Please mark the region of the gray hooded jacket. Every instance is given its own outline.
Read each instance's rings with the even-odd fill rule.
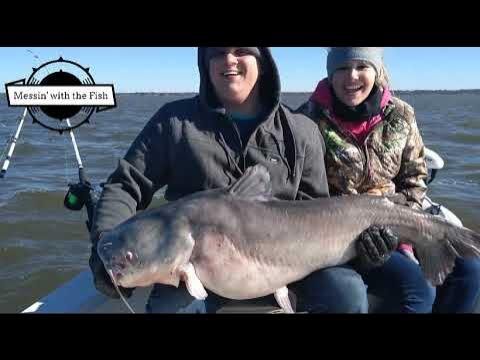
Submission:
[[[294,200],[310,199],[329,195],[324,162],[325,146],[315,123],[302,114],[294,114],[280,102],[280,81],[277,68],[268,48],[261,48],[263,73],[260,79],[260,91],[265,110],[264,118],[253,132],[247,143],[243,145],[237,127],[225,114],[225,110],[216,97],[204,61],[204,48],[198,48],[198,63],[200,74],[200,94],[193,98],[176,101],[164,105],[152,118],[138,136],[105,185],[97,205],[91,234],[94,244],[101,232],[107,231],[134,215],[137,211],[147,209],[155,192],[166,185],[165,197],[169,202],[199,191],[228,186],[242,175],[246,168],[259,163],[267,167],[271,175],[274,196],[281,199]]]

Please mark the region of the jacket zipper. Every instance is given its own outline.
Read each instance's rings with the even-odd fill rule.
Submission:
[[[236,124],[229,119],[227,121],[234,130],[239,147],[240,151],[239,152],[241,157],[241,161],[240,168],[233,158],[232,161],[234,162],[235,166],[240,172],[242,175],[246,169],[246,158],[247,146],[243,150],[243,144],[241,138],[240,133]],[[276,137],[272,133],[271,135],[274,140],[277,147],[277,150],[282,161],[286,164],[288,171],[289,176],[295,176],[295,169],[292,170],[288,162],[284,157],[281,151],[280,146]],[[248,144],[258,128],[258,126],[249,137],[247,144]],[[222,140],[226,143],[222,134]],[[231,157],[230,153],[228,156]]]
[[[361,186],[365,184],[367,180],[371,179],[372,170],[370,161],[368,153],[368,141],[369,139],[375,131],[380,125],[380,124],[385,125],[385,119],[387,115],[391,112],[391,108],[387,106],[382,115],[382,121],[379,122],[372,128],[367,136],[364,141],[363,148],[364,153],[366,158],[367,169],[367,173],[363,178],[359,186]]]
[[[243,145],[240,134],[238,128],[234,122],[229,119],[227,119],[227,121],[233,130],[236,139],[239,146],[239,150],[238,152],[240,155],[240,167],[235,160],[236,159],[232,159],[233,162],[235,166],[242,176],[245,171],[246,162],[245,157],[243,150]],[[223,141],[225,141],[224,138]],[[223,134],[222,137],[223,139]]]

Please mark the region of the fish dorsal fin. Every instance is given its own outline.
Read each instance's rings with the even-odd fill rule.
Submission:
[[[266,167],[259,164],[247,169],[242,177],[229,188],[228,193],[234,196],[254,200],[266,201],[272,198],[272,187],[270,179],[270,175]]]

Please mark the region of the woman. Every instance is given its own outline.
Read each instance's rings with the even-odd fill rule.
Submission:
[[[327,61],[328,78],[321,81],[307,103],[301,106],[299,110],[315,120],[318,124],[326,144],[326,162],[327,176],[331,195],[354,194],[367,194],[392,196],[404,204],[420,210],[427,188],[425,182],[427,171],[424,155],[424,145],[416,122],[413,107],[392,95],[383,59],[383,49],[371,47],[336,47],[329,50]],[[370,292],[377,295],[384,300],[379,310],[383,312],[409,312],[420,313],[431,312],[436,290],[427,283],[410,246],[401,243],[390,257],[386,257],[382,265],[369,269],[360,267],[360,272]],[[480,292],[480,265],[477,259],[458,259],[454,270],[440,290],[441,296],[434,307],[447,312],[472,312]],[[369,248],[358,248],[359,252],[370,252]],[[451,295],[458,290],[458,296]]]

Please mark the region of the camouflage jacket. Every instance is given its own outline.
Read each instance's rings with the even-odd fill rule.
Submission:
[[[367,136],[363,144],[358,143],[356,138],[342,128],[331,116],[329,111],[316,102],[310,101],[301,106],[298,110],[313,119],[318,124],[325,141],[327,175],[331,195],[368,193],[375,195],[392,195],[396,193],[402,193],[406,198],[408,205],[415,208],[420,208],[427,189],[425,182],[427,175],[427,171],[424,153],[424,145],[416,121],[413,108],[405,102],[393,96],[383,110],[383,120],[376,125]]]

